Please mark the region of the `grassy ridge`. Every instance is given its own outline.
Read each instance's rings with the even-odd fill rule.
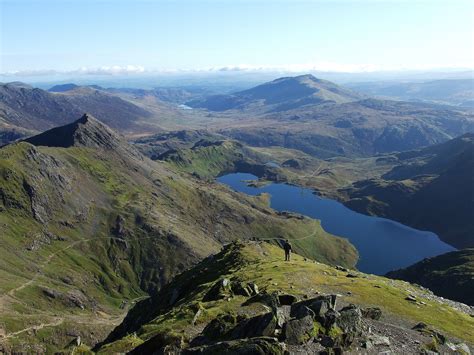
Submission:
[[[444,333],[469,342],[474,342],[474,320],[467,315],[435,300],[423,289],[402,281],[395,281],[373,275],[358,273],[356,278],[346,278],[347,272],[338,270],[327,265],[310,261],[296,254],[291,262],[284,262],[282,249],[268,244],[251,243],[251,244],[230,246],[213,258],[207,259],[191,270],[180,275],[170,284],[165,287],[157,297],[140,302],[129,314],[121,326],[115,330],[101,349],[101,353],[118,352],[125,352],[130,350],[156,335],[161,334],[184,336],[186,343],[196,334],[196,330],[201,328],[219,314],[237,311],[246,299],[242,296],[235,296],[230,299],[203,302],[203,297],[211,288],[217,280],[224,278],[246,282],[255,282],[261,291],[290,293],[297,296],[314,295],[318,293],[339,293],[342,304],[353,303],[363,306],[376,306],[381,308],[385,318],[397,324],[408,325],[424,322]],[[405,298],[412,293],[425,304],[416,304],[408,302]],[[169,301],[177,290],[178,298],[172,306]],[[200,316],[193,322],[195,314],[200,309]]]

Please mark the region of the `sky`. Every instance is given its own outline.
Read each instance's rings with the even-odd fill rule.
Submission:
[[[0,73],[22,73],[46,75],[51,71],[97,74],[138,73],[152,71],[197,70],[257,70],[272,68],[284,68],[297,71],[314,70],[349,72],[383,70],[451,68],[474,68],[474,2],[461,0],[398,0],[308,0],[304,1],[236,0],[186,0],[178,1],[124,0],[104,1],[82,0],[0,0],[0,51]]]

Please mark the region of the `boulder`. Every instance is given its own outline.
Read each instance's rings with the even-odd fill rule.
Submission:
[[[276,313],[276,309],[280,306],[277,294],[275,293],[270,293],[264,292],[256,295],[250,298],[245,302],[242,304],[245,306],[256,302],[261,303],[268,306]]]
[[[271,312],[265,314],[256,316],[246,320],[240,322],[232,331],[230,337],[232,339],[237,339],[258,337],[265,336],[272,336],[275,334],[275,330],[277,326],[277,317]]]
[[[255,295],[259,293],[258,288],[258,286],[254,283],[247,283],[239,281],[232,281],[230,286],[232,291],[235,295],[241,295],[246,297],[250,297]]]
[[[361,332],[362,317],[362,313],[359,307],[355,305],[350,305],[345,307],[339,311],[340,315],[336,320],[337,326],[345,333],[352,333],[357,334]]]
[[[202,332],[203,337],[208,340],[220,340],[228,338],[231,332],[238,324],[240,320],[235,314],[230,313],[226,314],[222,314],[218,316],[209,323],[207,325]]]
[[[315,314],[316,320],[324,320],[324,316],[328,310],[332,309],[334,310],[336,306],[336,301],[337,295],[322,295],[311,299],[298,302],[293,304],[291,310],[291,316],[294,317],[301,312],[301,307],[306,307],[312,310]]]
[[[282,335],[283,340],[288,344],[295,345],[301,344],[305,343],[315,336],[316,330],[315,323],[311,315],[308,315],[302,318],[291,320],[284,324]]]

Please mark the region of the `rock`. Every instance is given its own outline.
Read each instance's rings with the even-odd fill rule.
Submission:
[[[265,314],[257,316],[251,318],[241,322],[232,330],[231,335],[231,339],[237,339],[257,337],[266,336],[273,336],[277,325],[277,319],[275,315],[271,312]]]
[[[192,325],[195,325],[197,323],[197,319],[198,320],[202,313],[202,309],[198,309],[198,310],[195,314],[192,321]]]
[[[303,306],[296,308],[292,313],[290,307],[290,316],[294,318],[299,319],[303,318],[309,315],[310,316],[314,319],[316,318],[314,311],[306,306],[303,305]]]
[[[211,288],[208,292],[203,298],[203,301],[206,302],[210,301],[214,301],[231,297],[232,295],[231,283],[229,279],[225,278],[216,282]]]
[[[291,318],[290,314],[291,310],[291,307],[287,306],[283,306],[277,308],[275,316],[276,316],[277,324],[277,328],[283,328],[284,323],[285,323]]]
[[[202,334],[206,339],[213,340],[222,340],[227,338],[232,330],[238,325],[239,320],[235,314],[228,313],[230,314],[223,314],[218,316],[214,319],[203,329]]]
[[[340,315],[336,320],[337,326],[342,329],[344,333],[355,333],[357,334],[361,332],[361,328],[362,314],[360,308],[354,305],[350,305],[345,307],[339,311]]]
[[[337,265],[336,264],[335,269],[345,272],[348,272],[348,269],[339,265]]]
[[[248,299],[243,305],[245,306],[256,302],[261,303],[268,306],[276,313],[276,309],[280,306],[278,298],[278,295],[275,293],[271,293],[263,292],[265,293],[260,293]]]
[[[370,307],[362,310],[362,316],[365,318],[371,319],[378,320],[380,319],[382,315],[382,311],[380,308],[376,307]]]
[[[256,338],[219,342],[212,345],[189,348],[182,352],[183,355],[195,355],[199,354],[206,355],[224,354],[231,355],[239,355],[243,354],[250,355],[285,355],[285,345],[279,342],[276,338],[268,337],[256,337]]]
[[[278,295],[278,300],[280,304],[281,305],[285,305],[290,306],[297,301],[297,297],[293,295],[289,294],[280,294],[282,295]]]
[[[151,338],[128,353],[128,354],[132,355],[151,354],[157,354],[176,355],[181,353],[184,346],[184,343],[182,335],[177,335],[171,332],[165,333],[160,333]]]
[[[258,288],[258,286],[254,283],[246,283],[238,281],[232,281],[230,286],[232,291],[235,295],[241,295],[246,297],[250,297],[259,293]]]
[[[346,276],[346,277],[351,278],[356,278],[359,276],[353,273],[348,273]]]
[[[296,345],[305,343],[313,337],[315,332],[315,326],[314,321],[311,315],[308,315],[300,319],[294,319],[289,321],[285,324],[283,328],[282,337],[287,344]]]
[[[390,340],[388,337],[375,334],[370,334],[365,340],[363,343],[363,347],[367,349],[369,349],[375,346],[389,346],[391,345]]]
[[[412,329],[417,331],[428,336],[431,336],[436,339],[437,344],[445,344],[447,339],[444,335],[436,331],[423,322],[419,322],[421,323],[416,324]]]
[[[411,302],[417,302],[417,301],[416,297],[412,295],[409,295],[404,299]]]
[[[62,295],[63,294],[58,291],[50,289],[44,289],[42,290],[43,294],[52,299],[54,299],[58,298],[62,296]]]
[[[63,296],[67,304],[71,306],[75,306],[82,309],[83,310],[86,308],[87,298],[81,291],[74,290],[69,292]]]
[[[453,351],[454,351],[458,354],[464,354],[471,355],[471,351],[467,345],[463,343],[455,344],[449,343],[445,344]]]
[[[336,305],[336,301],[337,295],[323,295],[311,299],[298,302],[293,304],[291,310],[291,314],[293,318],[300,313],[300,307],[307,307],[313,311],[317,320],[324,320],[324,316],[326,312],[330,309],[335,309]]]

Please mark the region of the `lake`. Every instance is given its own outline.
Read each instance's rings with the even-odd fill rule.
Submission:
[[[451,246],[443,242],[432,232],[418,230],[388,219],[364,215],[351,210],[335,200],[321,198],[314,194],[312,190],[286,184],[274,183],[259,188],[247,186],[246,180],[257,180],[255,175],[244,173],[233,173],[217,178],[218,182],[225,184],[237,191],[252,195],[257,195],[265,192],[271,194],[271,207],[278,211],[289,211],[302,214],[320,220],[324,230],[332,234],[347,238],[358,250],[360,257],[357,267],[360,271],[381,275],[389,271],[405,267],[425,258],[456,250]]]

